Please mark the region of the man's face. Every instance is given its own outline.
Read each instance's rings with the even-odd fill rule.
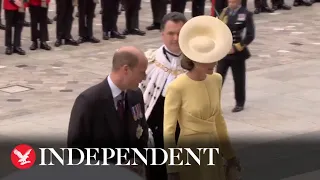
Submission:
[[[134,90],[138,88],[140,82],[141,83],[144,79],[145,81],[146,75],[146,71],[148,64],[147,58],[143,55],[141,55],[141,58],[139,55],[139,62],[136,67],[132,68],[127,67],[126,74],[126,76],[125,80],[128,87],[126,88],[129,89]]]
[[[240,3],[242,1],[240,0],[228,0],[228,7],[232,9],[236,9]]]
[[[163,42],[168,49],[174,53],[179,53],[181,52],[178,41],[179,37],[179,34],[181,29],[184,24],[183,22],[178,22],[176,23],[172,21],[168,21],[165,25],[165,26],[162,33],[162,38]]]

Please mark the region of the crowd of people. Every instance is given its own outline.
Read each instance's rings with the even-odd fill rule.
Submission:
[[[52,20],[48,16],[48,10],[51,0],[0,0],[0,5],[3,5],[5,19],[5,23],[2,22],[0,17],[0,29],[5,30],[5,45],[6,47],[5,54],[10,55],[14,53],[21,55],[27,54],[21,47],[21,36],[23,28],[31,26],[31,43],[30,50],[35,50],[39,48],[51,51],[51,47],[46,43],[49,39],[48,24],[52,24],[55,19],[56,22],[56,39],[54,46],[58,47],[64,44],[75,46],[85,42],[98,43],[100,42],[99,38],[95,37],[93,33],[93,18],[95,18],[95,10],[99,0],[56,0],[56,15]],[[147,33],[139,28],[139,11],[141,8],[141,0],[100,0],[101,7],[100,11],[102,24],[102,40],[109,40],[110,38],[125,39],[127,35],[136,35],[143,36]],[[162,18],[167,12],[167,5],[171,4],[171,12],[179,12],[184,13],[187,0],[151,0],[151,6],[153,17],[153,23],[145,29],[147,30],[159,30]],[[255,8],[254,13],[258,14],[262,12],[273,12],[279,9],[291,10],[291,7],[285,4],[283,0],[272,0],[272,7],[269,7],[266,0],[255,0]],[[205,6],[206,0],[198,0],[192,2],[192,16],[194,17],[205,14]],[[75,8],[77,9],[76,16],[78,19],[79,28],[78,33],[79,38],[76,41],[71,33],[74,18],[73,16]],[[123,32],[119,32],[117,26],[117,19],[121,11],[125,11],[126,27]],[[214,6],[216,10],[215,16],[221,13],[224,8],[227,7],[227,0],[216,0]],[[311,6],[314,0],[294,0],[294,6]],[[25,15],[27,8],[30,14],[30,22],[26,22]],[[242,6],[246,8],[247,0],[242,0]],[[0,6],[0,15],[2,8]],[[13,31],[11,27],[15,27]]]

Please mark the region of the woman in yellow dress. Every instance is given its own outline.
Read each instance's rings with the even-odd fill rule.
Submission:
[[[224,167],[223,158],[227,160],[227,171],[232,167],[236,167],[240,172],[240,166],[232,147],[229,139],[226,124],[222,114],[221,105],[220,101],[221,97],[222,77],[218,74],[213,72],[215,66],[218,60],[222,59],[230,50],[232,46],[232,36],[228,27],[222,22],[216,18],[208,16],[198,16],[188,21],[183,27],[180,32],[179,39],[179,44],[182,51],[185,56],[181,62],[181,66],[189,72],[181,75],[171,82],[166,90],[164,112],[164,136],[165,148],[173,148],[178,147],[195,149],[196,148],[220,148],[219,153],[215,153],[214,160],[215,166],[207,166],[208,160],[208,153],[200,156],[201,165],[197,165],[190,157],[189,160],[191,166],[175,166],[167,165],[168,179],[193,180],[220,180],[231,179],[226,174]],[[177,144],[175,141],[175,132],[178,121],[181,130]],[[186,164],[186,153],[182,152],[180,161],[176,161],[176,164],[182,160]],[[234,180],[238,178],[231,178]]]

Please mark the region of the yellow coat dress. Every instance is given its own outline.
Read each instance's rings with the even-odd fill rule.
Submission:
[[[189,162],[193,165],[189,166],[171,166],[167,164],[167,169],[168,173],[179,172],[181,180],[226,180],[221,153],[226,160],[235,156],[229,140],[226,124],[223,117],[220,104],[222,83],[222,78],[219,74],[215,73],[211,75],[207,75],[206,79],[202,81],[195,81],[188,77],[187,74],[182,74],[170,83],[166,91],[164,114],[164,142],[165,148],[179,147],[198,148],[208,148],[215,147],[220,149],[220,152],[214,156],[215,166],[207,166],[208,160],[208,153],[201,156],[201,166],[197,165],[189,156]],[[177,122],[179,123],[181,131],[177,145],[175,143],[175,133]],[[182,153],[181,157],[184,163],[186,163],[186,153]],[[176,161],[177,163],[182,161]]]

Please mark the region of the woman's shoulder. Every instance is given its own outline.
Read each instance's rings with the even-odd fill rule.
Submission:
[[[214,73],[212,74],[207,76],[210,81],[214,81],[218,83],[222,83],[222,76],[218,73]]]
[[[183,87],[188,84],[188,79],[186,74],[184,74],[186,73],[182,74],[177,77],[171,82],[170,83],[168,86],[172,88],[178,89]]]

